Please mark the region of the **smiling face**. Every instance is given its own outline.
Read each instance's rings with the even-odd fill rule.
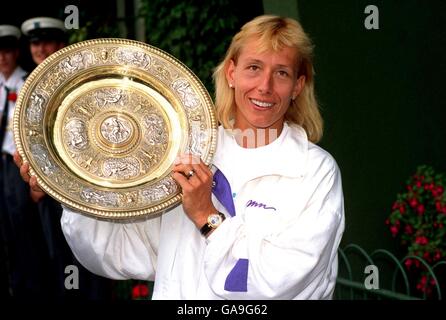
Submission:
[[[303,89],[305,82],[305,76],[298,77],[297,62],[297,48],[284,47],[278,51],[268,50],[264,52],[258,52],[260,45],[258,39],[249,39],[245,44],[236,61],[231,60],[226,70],[226,77],[229,83],[234,89],[236,107],[234,128],[242,130],[251,129],[276,129],[279,135],[283,127],[284,116],[290,104],[291,100],[297,97]]]
[[[55,52],[63,48],[64,44],[60,42],[56,41],[48,40],[43,40],[41,41],[35,41],[30,43],[30,49],[32,58],[34,62],[38,65],[43,62],[46,58]]]

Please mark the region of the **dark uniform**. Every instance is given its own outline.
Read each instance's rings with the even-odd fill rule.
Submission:
[[[60,203],[46,195],[38,204],[40,218],[46,242],[48,254],[50,258],[51,274],[52,272],[51,284],[56,296],[61,299],[99,299],[101,300],[110,298],[112,281],[93,274],[81,266],[72,253],[66,241],[61,228],[60,221],[62,210]],[[27,37],[30,42],[30,46],[31,54],[35,63],[39,64],[42,57],[50,54],[63,47],[66,41],[66,35],[64,25],[62,21],[57,19],[46,17],[40,17],[27,20],[22,25],[22,31]],[[69,272],[65,273],[66,267],[75,265],[79,271],[79,290],[73,289],[67,289],[65,286],[65,278],[72,274]],[[34,57],[33,50],[37,52],[38,57]]]
[[[0,269],[3,270],[2,284],[2,292],[5,296],[22,297],[29,297],[30,295],[45,296],[46,283],[45,272],[46,268],[45,261],[46,261],[42,231],[39,225],[39,219],[36,206],[31,199],[29,186],[22,179],[18,169],[14,163],[12,156],[15,150],[12,128],[12,120],[17,96],[24,83],[26,72],[17,65],[20,31],[17,27],[8,25],[0,25],[0,53],[2,57],[0,64],[0,146],[1,150],[0,167],[0,218],[2,246],[1,252],[2,256]],[[6,294],[4,289],[5,282],[8,289]],[[3,274],[7,274],[6,282]]]

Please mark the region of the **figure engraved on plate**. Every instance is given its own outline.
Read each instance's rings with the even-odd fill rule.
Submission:
[[[132,132],[132,128],[130,123],[126,120],[117,116],[111,116],[103,121],[100,128],[102,136],[108,141],[112,143],[118,144],[124,142],[131,136]]]
[[[88,145],[88,140],[86,126],[82,120],[74,118],[70,120],[64,127],[64,136],[68,146],[71,150],[76,151],[81,151],[85,149]]]
[[[93,61],[93,56],[91,52],[85,51],[84,52],[80,52],[73,55],[62,60],[60,64],[61,68],[66,74],[70,74],[77,70],[80,70],[85,68],[90,65]]]
[[[165,64],[159,60],[155,58],[152,58],[152,63],[151,68],[154,72],[154,75],[158,78],[165,82],[170,83],[171,76],[169,70],[170,68]]]
[[[159,184],[152,188],[143,190],[141,192],[142,197],[144,198],[146,202],[151,202],[158,201],[167,196],[174,194],[177,190],[177,186],[175,182],[171,179],[165,179],[159,182]]]
[[[118,49],[116,53],[116,57],[119,62],[126,64],[130,64],[141,67],[142,68],[146,68],[150,63],[150,57],[146,54],[142,52],[135,51],[126,49]]]
[[[140,171],[140,165],[138,161],[134,158],[123,158],[125,159],[117,158],[111,158],[104,161],[103,168],[103,173],[105,177],[109,178],[113,178],[121,180],[132,178],[138,175]]]
[[[38,124],[42,120],[43,110],[43,105],[45,101],[44,97],[40,94],[34,93],[33,92],[30,99],[31,100],[30,105],[30,106],[27,110],[27,117],[28,121],[32,124]]]
[[[190,84],[187,80],[183,79],[179,79],[172,83],[173,90],[174,89],[179,94],[181,99],[184,103],[186,107],[193,108],[197,107],[199,104],[199,100],[197,97]]]
[[[31,147],[31,151],[35,158],[39,166],[46,176],[50,175],[54,173],[56,168],[50,160],[47,150],[43,145],[39,144],[32,144]]]
[[[114,104],[118,103],[121,99],[123,95],[123,94],[122,90],[114,88],[110,89],[105,89],[99,90],[95,93],[95,97],[97,102],[100,107],[103,107],[108,104]]]
[[[167,142],[167,134],[164,121],[162,117],[156,114],[151,114],[144,116],[143,121],[144,125],[147,130],[145,134],[147,141],[150,145],[163,144]]]
[[[100,57],[103,61],[104,63],[107,60],[109,55],[108,56],[108,52],[104,47],[100,52]]]
[[[117,206],[118,203],[116,194],[107,192],[97,191],[90,188],[86,188],[82,190],[80,195],[82,199],[89,203],[112,206]]]
[[[202,130],[201,129],[201,122],[199,121],[192,121],[191,124],[191,131],[190,135],[191,141],[191,145],[190,150],[192,154],[198,155],[202,155],[203,151],[203,146],[205,146],[205,142],[209,139],[208,138],[206,131]]]

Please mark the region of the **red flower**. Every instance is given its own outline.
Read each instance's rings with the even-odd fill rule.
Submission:
[[[7,96],[8,101],[12,102],[16,102],[17,98],[17,93],[15,92],[9,92],[8,97]]]
[[[415,241],[417,244],[424,245],[428,244],[428,239],[424,236],[418,236]]]
[[[394,226],[391,226],[390,229],[391,232],[394,237],[398,234],[398,227]]]
[[[416,207],[418,204],[418,203],[417,199],[413,198],[412,198],[408,200],[409,204],[412,208]]]
[[[419,268],[421,264],[419,260],[417,259],[415,260],[414,261],[415,267],[418,268]]]
[[[423,204],[419,204],[416,209],[416,210],[418,213],[418,215],[423,215],[424,211],[425,213],[425,208]]]
[[[139,285],[137,285],[132,288],[132,299],[139,299],[141,295],[140,292]]]
[[[419,290],[423,292],[427,291],[426,290],[427,278],[427,276],[423,275],[420,280],[416,287]]]
[[[144,297],[148,297],[149,293],[149,290],[147,285],[141,285],[140,290],[141,296]]]
[[[406,225],[404,229],[406,234],[411,235],[413,233],[413,229],[411,225]]]
[[[443,194],[444,190],[442,186],[437,186],[437,187],[432,189],[432,191],[431,191],[433,196],[436,197],[437,197]]]
[[[147,285],[145,284],[136,284],[132,289],[132,299],[141,299],[148,298],[149,294],[149,290]]]

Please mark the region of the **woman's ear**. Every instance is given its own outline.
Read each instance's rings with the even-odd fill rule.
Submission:
[[[225,68],[225,72],[227,83],[228,81],[228,86],[233,87],[234,81],[234,80],[235,62],[231,59],[227,64]]]
[[[297,80],[294,88],[292,98],[293,100],[297,98],[301,93],[304,87],[305,87],[306,77],[303,75],[301,75]]]

